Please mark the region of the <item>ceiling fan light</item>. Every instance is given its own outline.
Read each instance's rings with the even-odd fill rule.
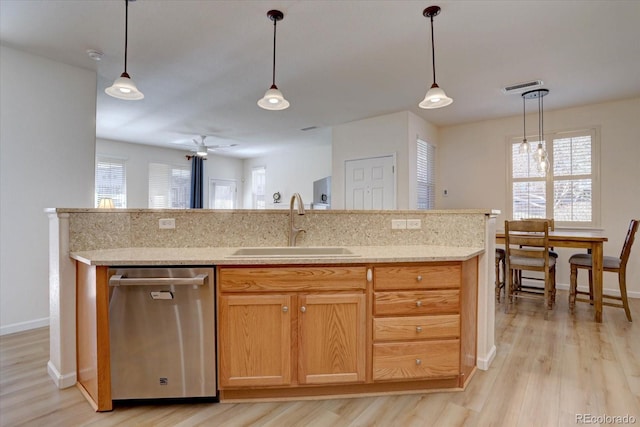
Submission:
[[[208,151],[207,147],[203,144],[200,145],[199,144],[196,152],[197,156],[201,157],[205,157],[208,153]]]
[[[144,94],[138,90],[134,82],[127,73],[122,73],[121,76],[114,81],[113,85],[105,89],[105,93],[111,96],[119,99],[128,100],[139,100],[144,98]]]
[[[289,107],[290,103],[286,100],[280,90],[273,84],[265,93],[264,97],[258,100],[257,104],[262,108],[268,110],[283,110]]]
[[[419,107],[425,109],[432,109],[444,107],[450,105],[453,101],[453,99],[448,97],[444,91],[438,85],[434,83],[428,91],[423,101],[419,103]]]

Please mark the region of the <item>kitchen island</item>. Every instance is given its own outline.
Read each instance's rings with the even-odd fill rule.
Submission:
[[[78,370],[75,347],[75,282],[87,277],[107,285],[105,273],[109,265],[217,265],[218,282],[218,304],[238,296],[261,297],[283,296],[280,279],[268,281],[276,287],[248,291],[236,289],[237,280],[225,281],[225,268],[237,278],[239,272],[256,271],[268,278],[288,269],[328,277],[336,269],[356,267],[359,280],[345,289],[314,288],[317,284],[304,284],[302,289],[286,288],[289,317],[291,347],[288,356],[291,375],[280,385],[241,386],[234,382],[233,366],[228,381],[224,380],[228,366],[220,366],[221,400],[301,397],[301,390],[310,395],[354,394],[384,392],[379,384],[393,388],[390,384],[409,383],[421,390],[432,388],[440,381],[446,381],[437,388],[459,389],[465,385],[473,371],[461,366],[487,369],[495,353],[493,342],[492,256],[496,220],[490,210],[444,211],[317,211],[303,216],[301,224],[307,231],[299,245],[310,247],[334,246],[349,249],[355,256],[286,257],[248,258],[233,256],[237,248],[286,246],[287,213],[280,211],[213,211],[56,209],[49,211],[51,235],[51,347],[50,374],[60,388],[76,384]],[[308,366],[300,362],[306,352],[300,331],[305,329],[300,308],[318,307],[314,296],[346,296],[347,300],[335,310],[356,317],[365,326],[344,332],[348,337],[364,335],[364,350],[355,350],[357,363],[340,365],[346,369],[326,385],[311,383],[327,376],[313,374],[313,370],[325,366],[322,361]],[[408,320],[412,328],[427,328],[419,323],[426,316],[438,316],[444,326],[435,329],[441,336],[429,337],[424,340],[460,340],[459,344],[448,342],[437,354],[458,355],[455,376],[450,361],[433,368],[418,358],[413,359],[414,368],[395,369],[387,361],[421,347],[406,337],[406,326],[397,319]],[[438,293],[437,299],[457,306],[445,313],[411,313],[405,302],[394,308],[394,297],[406,298],[410,291]],[[419,276],[427,277],[432,268],[448,272],[444,275],[459,278],[456,286],[447,281],[431,290],[428,281],[417,283]],[[391,231],[390,222],[396,218],[419,218],[423,228],[416,230]],[[471,295],[467,283],[473,284],[473,322],[464,324],[465,295]],[[170,216],[176,218],[176,230],[157,231],[158,220]],[[430,386],[419,383],[436,371],[440,379],[428,379]],[[398,275],[400,270],[410,272],[415,283],[407,281],[411,276]],[[338,376],[348,381],[335,390]],[[414,375],[410,381],[399,380],[398,375]],[[419,310],[433,310],[433,305],[425,303]],[[471,329],[477,331],[472,334],[450,331]],[[468,335],[474,338],[474,345],[463,342]],[[395,278],[403,276],[403,281],[394,289]],[[96,313],[96,319],[107,319],[106,313]],[[219,328],[225,328],[225,318],[221,316]],[[220,329],[219,339],[225,340],[225,332]],[[230,308],[238,300],[231,299]],[[339,295],[324,295],[328,291]]]
[[[310,255],[249,257],[236,256],[238,248],[134,248],[73,252],[70,256],[77,261],[78,283],[78,359],[79,387],[98,411],[112,410],[109,353],[109,267],[119,266],[217,265],[217,338],[220,399],[226,401],[366,395],[464,388],[476,370],[478,256],[485,251],[481,248],[417,246],[395,247],[357,247],[339,248],[348,254],[315,257]]]

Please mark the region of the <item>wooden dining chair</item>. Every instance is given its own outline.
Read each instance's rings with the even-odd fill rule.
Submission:
[[[620,293],[620,296],[610,295],[603,294],[603,305],[624,308],[628,321],[632,321],[627,295],[626,284],[626,268],[634,238],[639,226],[640,220],[632,219],[619,257],[607,256],[603,256],[603,271],[617,273]],[[571,256],[569,260],[571,270],[570,277],[570,283],[569,306],[572,313],[575,308],[575,301],[594,303],[593,292],[592,254],[579,253]],[[578,269],[584,269],[588,270],[589,287],[589,292],[579,291],[577,288],[577,277]],[[581,298],[576,296],[579,295],[588,295],[588,298]]]
[[[555,271],[556,259],[549,255],[549,221],[529,220],[518,220],[510,221],[506,220],[505,225],[505,242],[506,285],[508,300],[505,309],[506,313],[516,298],[530,298],[543,299],[546,308],[545,319],[547,319],[549,311],[553,308],[553,301],[552,297],[555,293]],[[543,272],[544,276],[544,288],[535,288],[523,287],[517,280],[522,270]]]
[[[536,286],[532,286],[526,285],[523,279],[525,279],[528,281],[545,281],[544,277],[530,276],[523,276],[520,270],[516,280],[517,286],[528,288],[535,291]],[[529,221],[544,222],[548,222],[550,231],[555,231],[555,222],[553,218],[524,218]],[[549,247],[549,256],[555,258],[557,264],[558,253],[553,250],[553,247]],[[551,295],[554,305],[555,303],[555,286]],[[554,276],[554,284],[555,282],[555,269],[553,269],[552,273]]]
[[[506,258],[505,250],[500,248],[496,248],[495,253],[495,290],[496,302],[500,304],[501,298],[501,292],[505,285],[506,281],[505,262],[505,256]],[[507,293],[506,288],[505,290],[505,299]]]

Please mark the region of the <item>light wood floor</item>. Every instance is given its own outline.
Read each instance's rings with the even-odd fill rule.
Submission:
[[[605,307],[603,324],[594,324],[592,307],[579,303],[574,316],[568,315],[566,291],[558,291],[558,304],[550,320],[544,322],[542,304],[521,300],[507,316],[499,305],[496,312],[496,335],[497,355],[489,371],[478,371],[465,392],[291,402],[227,404],[194,404],[124,407],[109,413],[95,413],[76,388],[58,390],[48,376],[46,367],[49,349],[47,328],[0,337],[0,425],[5,426],[264,426],[421,426],[576,426],[576,414],[590,414],[594,416],[634,416],[636,425],[640,425],[640,300],[631,300],[633,323],[627,322],[623,310]]]

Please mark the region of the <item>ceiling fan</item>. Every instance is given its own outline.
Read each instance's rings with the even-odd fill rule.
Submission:
[[[203,157],[207,155],[209,151],[214,152],[218,149],[225,148],[233,147],[239,144],[225,144],[209,145],[205,145],[205,139],[208,137],[205,135],[201,135],[199,142],[196,138],[192,139],[193,142],[197,147],[195,152],[197,156]]]

